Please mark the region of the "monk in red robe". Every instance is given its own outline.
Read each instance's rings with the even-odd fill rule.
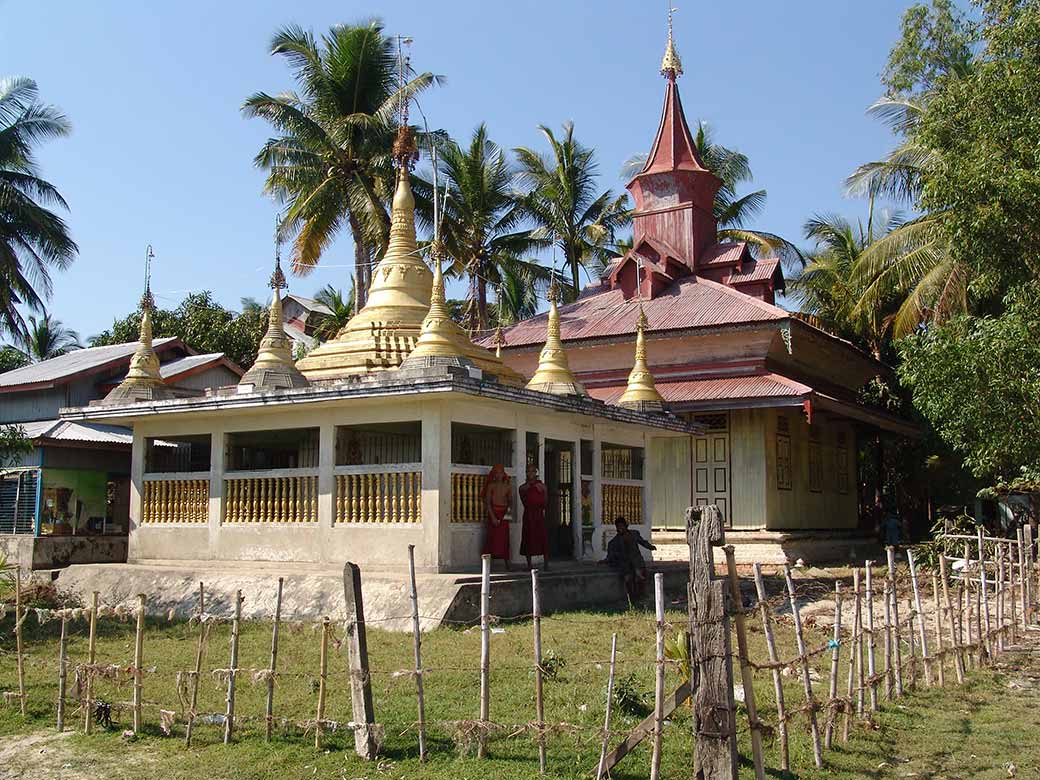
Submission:
[[[545,511],[548,495],[547,487],[538,477],[538,469],[534,464],[527,466],[527,481],[519,487],[520,498],[524,506],[522,522],[521,554],[526,556],[528,569],[533,568],[531,558],[539,555],[543,557],[544,570],[549,570],[549,560],[548,537],[545,520]]]
[[[497,464],[488,472],[482,492],[482,497],[486,518],[486,534],[482,553],[490,555],[494,559],[502,559],[505,563],[505,569],[510,570],[509,522],[505,519],[512,502],[512,491],[509,479],[502,465]]]

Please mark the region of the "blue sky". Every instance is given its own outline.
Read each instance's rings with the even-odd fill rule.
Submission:
[[[86,339],[132,309],[140,294],[145,245],[155,246],[154,289],[160,306],[174,306],[188,291],[208,289],[225,305],[235,307],[242,296],[263,297],[271,263],[274,204],[261,194],[263,177],[251,160],[269,132],[263,121],[243,119],[238,107],[254,91],[276,92],[292,85],[285,65],[266,53],[275,29],[291,22],[320,32],[333,24],[380,16],[389,33],[413,36],[413,65],[445,76],[448,82],[422,99],[430,123],[464,139],[480,121],[486,121],[492,138],[505,147],[541,145],[536,126],[574,120],[577,137],[597,150],[603,188],[622,189],[618,168],[631,154],[648,151],[656,128],[664,88],[658,69],[664,43],[666,3],[629,0],[506,2],[446,0],[442,2],[187,2],[0,2],[0,74],[36,78],[44,100],[62,108],[74,124],[71,138],[48,144],[40,153],[45,177],[57,185],[70,204],[69,224],[82,252],[71,270],[56,275],[51,311]],[[686,70],[680,84],[688,120],[707,119],[720,141],[749,155],[757,187],[768,190],[768,204],[756,226],[798,240],[802,223],[814,211],[863,215],[865,203],[842,197],[842,180],[857,164],[880,155],[892,144],[887,130],[864,112],[880,92],[878,77],[896,37],[907,0],[698,3],[678,1],[674,35]],[[352,254],[349,238],[343,237],[309,278],[289,280],[292,291],[307,295],[328,283],[347,288]]]

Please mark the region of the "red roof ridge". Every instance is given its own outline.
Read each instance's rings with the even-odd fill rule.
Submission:
[[[731,287],[723,283],[717,282],[702,276],[696,276],[697,283],[702,283],[719,290],[730,296],[740,296],[742,300],[747,302],[764,312],[775,315],[777,319],[791,318],[791,313],[784,309],[773,304],[770,304],[754,296],[752,296]]]

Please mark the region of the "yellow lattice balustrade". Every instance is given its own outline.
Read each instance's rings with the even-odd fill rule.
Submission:
[[[335,477],[336,491],[334,505],[335,524],[375,523],[386,524],[419,523],[421,519],[421,471],[397,471],[393,472],[370,472],[339,474]]]
[[[224,523],[316,523],[318,518],[318,477],[314,475],[225,479],[225,492]]]
[[[631,525],[637,525],[643,523],[643,485],[603,483],[602,488],[602,522],[606,525],[612,524],[618,516],[623,516]]]
[[[485,515],[481,493],[487,476],[479,473],[455,473],[451,474],[451,499],[452,503],[451,522],[456,523],[480,523],[484,521]]]
[[[209,479],[144,480],[142,496],[142,523],[196,523],[205,524],[208,520]]]

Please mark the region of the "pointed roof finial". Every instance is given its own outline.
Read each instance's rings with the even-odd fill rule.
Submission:
[[[665,412],[665,405],[662,397],[656,388],[652,374],[647,364],[646,350],[644,333],[648,323],[641,300],[640,300],[636,331],[636,343],[634,364],[629,376],[626,390],[617,402],[621,406],[643,412]]]
[[[528,389],[559,395],[588,396],[587,390],[577,380],[571,371],[562,341],[560,319],[557,303],[560,296],[560,290],[556,282],[555,269],[548,292],[549,308],[547,322],[546,341],[540,353],[538,366],[534,375],[526,385]]]
[[[675,48],[673,36],[673,15],[677,8],[669,6],[668,15],[668,34],[665,52],[661,64],[661,74],[673,81],[683,74],[683,72],[681,60]]]

